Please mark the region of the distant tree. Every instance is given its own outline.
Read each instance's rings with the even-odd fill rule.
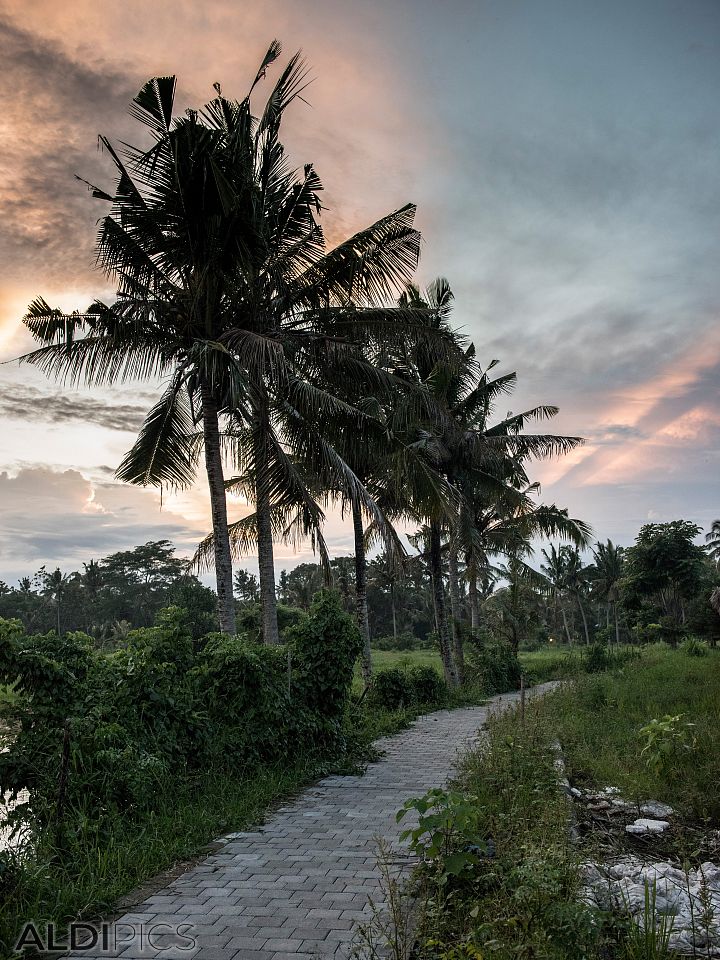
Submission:
[[[706,549],[709,555],[716,564],[720,565],[720,518],[713,521],[709,532],[705,535]]]
[[[593,550],[594,560],[593,582],[597,591],[606,604],[607,622],[609,627],[609,610],[613,608],[616,643],[620,642],[618,607],[618,602],[620,594],[620,585],[624,572],[624,549],[615,545],[609,539],[604,543],[597,542]]]
[[[259,584],[256,576],[243,568],[236,569],[234,580],[234,591],[236,598],[245,604],[258,602],[259,597]]]
[[[669,523],[643,525],[634,544],[626,552],[626,575],[621,584],[621,593],[626,606],[637,608],[643,601],[651,603],[664,620],[670,642],[676,642],[686,621],[687,603],[699,592],[703,577],[705,554],[703,548],[694,542],[702,530],[690,521],[677,520]]]
[[[56,614],[56,632],[60,637],[62,628],[61,614],[64,597],[69,577],[63,574],[58,567],[51,573],[45,573],[43,586],[46,597],[54,603]]]

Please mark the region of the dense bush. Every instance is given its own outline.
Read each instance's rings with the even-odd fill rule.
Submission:
[[[395,668],[378,671],[373,678],[367,694],[367,701],[371,706],[389,710],[396,710],[415,705],[440,705],[447,700],[447,687],[437,671],[432,666],[417,666],[406,670]]]
[[[695,637],[689,637],[685,639],[681,645],[681,649],[686,655],[694,657],[703,657],[708,655],[709,651],[708,644]]]
[[[372,679],[367,696],[367,702],[372,706],[394,711],[414,704],[415,696],[414,689],[409,672],[398,668],[392,668],[376,672]]]
[[[161,784],[195,775],[201,770],[242,770],[263,761],[287,758],[337,744],[352,679],[352,668],[361,646],[359,631],[333,594],[323,593],[293,631],[292,639],[283,647],[268,648],[239,637],[211,634],[194,643],[183,610],[173,607],[160,613],[156,626],[130,632],[125,648],[110,654],[99,652],[84,634],[26,636],[19,621],[0,621],[0,682],[13,683],[19,696],[7,715],[14,732],[9,751],[0,755],[0,792],[29,790],[29,803],[16,808],[17,820],[31,812],[35,825],[95,823],[155,806]]]
[[[409,673],[414,692],[416,702],[420,704],[437,705],[444,703],[447,699],[447,687],[443,679],[432,666],[417,666],[410,669]]]
[[[466,675],[469,682],[487,694],[494,694],[520,688],[522,667],[510,644],[504,641],[498,641],[493,643],[475,643],[470,645],[466,657]]]
[[[373,641],[373,647],[380,650],[389,651],[407,651],[421,648],[423,644],[411,631],[402,631],[397,634],[397,636],[391,635],[377,637]]]

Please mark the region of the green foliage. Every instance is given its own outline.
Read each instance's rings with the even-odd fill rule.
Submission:
[[[408,801],[398,815],[401,820],[410,810],[418,815],[418,826],[405,832],[413,850],[423,861],[415,879],[426,907],[420,921],[418,958],[436,960],[444,957],[549,958],[569,960],[599,956],[600,929],[593,911],[576,900],[579,880],[575,849],[567,843],[567,809],[557,781],[550,731],[537,722],[532,701],[523,727],[517,714],[498,717],[490,721],[487,744],[471,752],[463,762],[458,780],[447,791],[435,790],[420,799]]]
[[[489,695],[520,688],[522,669],[519,659],[509,643],[500,640],[499,642],[470,646],[466,655],[466,675],[469,683]]]
[[[639,730],[639,737],[644,743],[641,753],[646,763],[657,775],[661,775],[677,762],[678,755],[682,752],[692,752],[697,744],[693,732],[694,724],[685,720],[682,714],[672,716],[668,714],[660,719],[653,719]]]
[[[585,670],[589,673],[596,673],[604,671],[609,667],[611,660],[606,647],[599,643],[594,643],[583,656],[584,666]]]
[[[332,591],[322,590],[314,599],[308,616],[287,633],[293,646],[296,666],[295,685],[299,691],[301,701],[309,712],[313,736],[332,740],[339,735],[343,712],[352,683],[354,664],[362,649],[362,637],[352,617],[344,611],[338,595]]]
[[[681,649],[686,655],[694,657],[703,657],[707,656],[709,652],[709,648],[707,644],[695,637],[688,637],[681,645]]]
[[[691,522],[679,520],[663,524],[647,524],[642,527],[633,546],[626,551],[626,574],[620,584],[623,601],[629,609],[639,608],[643,601],[650,601],[664,614],[667,637],[672,643],[677,641],[684,614],[683,603],[697,595],[702,582],[706,559],[703,549],[694,542],[701,529]]]
[[[645,647],[640,659],[619,670],[577,677],[576,682],[545,696],[537,709],[563,746],[569,778],[578,785],[617,785],[624,797],[642,802],[650,798],[661,800],[693,816],[720,825],[720,799],[715,785],[720,781],[720,653],[710,650],[705,658],[696,658],[664,646]],[[668,732],[662,718],[682,717],[669,725]],[[654,746],[643,755],[641,751],[651,737]],[[646,735],[639,739],[639,730],[649,727]],[[652,717],[659,719],[655,725],[648,723]],[[684,722],[695,725],[684,729]]]
[[[400,631],[397,636],[391,635],[377,637],[373,641],[373,646],[379,650],[392,651],[407,651],[418,649],[427,648],[431,641],[422,641],[410,631]]]
[[[426,705],[440,705],[447,700],[448,691],[445,683],[436,670],[431,666],[418,665],[410,669],[409,673],[414,692],[415,701],[419,704]]]
[[[332,593],[320,595],[286,647],[270,648],[236,637],[212,634],[194,643],[181,608],[170,608],[159,615],[156,626],[130,632],[125,648],[108,655],[95,649],[89,637],[79,634],[25,636],[19,621],[0,621],[0,682],[14,682],[18,698],[9,718],[17,732],[7,753],[0,754],[0,791],[29,790],[29,803],[16,808],[15,819],[29,816],[40,830],[54,825],[57,835],[81,822],[107,826],[115,816],[136,817],[156,809],[160,784],[172,777],[180,781],[208,769],[234,771],[293,756],[338,746],[360,640],[358,630]]]
[[[371,707],[394,711],[416,706],[439,706],[447,701],[448,691],[444,681],[434,667],[427,665],[417,665],[404,668],[393,668],[377,671],[373,677],[367,695],[367,702]]]
[[[415,702],[415,691],[409,671],[396,668],[392,668],[387,670],[377,671],[373,677],[367,695],[368,703],[373,706],[395,711],[411,705]]]
[[[396,822],[401,822],[409,811],[413,811],[418,814],[416,826],[403,831],[400,836],[401,841],[408,840],[411,851],[425,861],[435,861],[438,866],[437,882],[444,887],[450,878],[469,874],[479,863],[479,853],[485,852],[486,848],[481,833],[482,810],[476,797],[466,795],[458,791],[448,791],[433,788],[422,797],[408,800],[396,814]]]

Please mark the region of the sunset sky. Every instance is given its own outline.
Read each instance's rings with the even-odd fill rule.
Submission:
[[[126,106],[148,76],[178,74],[178,105],[199,105],[212,97],[215,80],[228,96],[242,96],[271,38],[283,40],[285,56],[302,47],[315,81],[286,121],[285,144],[296,164],[313,161],[326,186],[323,225],[333,243],[410,200],[416,203],[423,242],[419,282],[445,274],[456,293],[455,322],[475,341],[480,359],[518,372],[519,388],[508,409],[549,402],[561,406],[555,429],[587,438],[587,445],[571,457],[537,466],[545,497],[593,524],[597,538],[630,544],[642,522],[686,518],[707,528],[720,511],[720,2],[700,0],[287,0],[198,2],[0,0],[0,361],[15,357],[31,346],[19,322],[29,301],[38,294],[62,308],[85,307],[93,296],[113,297],[94,265],[95,220],[104,212],[73,175],[110,185],[112,172],[97,146],[97,133],[132,141],[136,132]],[[44,564],[66,568],[148,540],[169,537],[188,553],[210,526],[204,485],[160,503],[157,493],[115,483],[113,473],[158,390],[158,384],[91,393],[70,391],[17,364],[0,365],[0,578],[10,582]],[[338,514],[328,524],[331,551],[351,553],[351,528]],[[311,557],[279,545],[278,570]]]

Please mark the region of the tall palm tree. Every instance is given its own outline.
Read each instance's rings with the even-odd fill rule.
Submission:
[[[290,168],[278,134],[284,113],[305,89],[306,69],[298,54],[291,58],[257,118],[251,111],[250,96],[280,52],[280,44],[273,41],[244,100],[230,101],[219,94],[201,110],[173,118],[175,77],[149,80],[133,103],[132,113],[154,140],[151,149],[126,147],[117,152],[107,138],[100,138],[118,171],[114,193],[93,187],[94,196],[111,204],[111,213],[102,221],[98,242],[99,265],[118,282],[117,299],[111,307],[96,301],[85,314],[64,315],[39,299],[31,304],[25,324],[42,346],[24,358],[50,374],[92,384],[165,376],[170,384],[148,415],[138,440],[121,465],[117,476],[129,482],[183,487],[191,483],[203,448],[210,492],[214,553],[221,628],[234,633],[231,548],[228,531],[222,446],[227,446],[253,479],[264,632],[269,643],[278,641],[272,542],[272,500],[278,488],[299,507],[305,528],[318,521],[276,433],[273,416],[280,403],[303,409],[306,421],[318,417],[329,399],[308,388],[309,376],[330,360],[351,370],[355,351],[344,348],[349,338],[377,337],[388,325],[386,314],[372,307],[407,281],[417,262],[419,235],[413,228],[414,207],[406,205],[327,253],[319,221],[321,183],[311,164],[299,172]],[[222,417],[234,418],[234,437],[223,437]]]
[[[572,636],[569,629],[564,601],[567,594],[568,585],[567,581],[566,562],[567,555],[564,547],[556,548],[555,544],[550,544],[549,552],[545,548],[541,551],[545,561],[540,568],[546,580],[552,594],[555,610],[560,609],[562,616],[565,633],[568,643],[572,645]]]
[[[537,507],[531,522],[527,496],[517,489],[519,481],[528,482],[521,464],[528,458],[564,454],[583,442],[580,438],[526,433],[527,425],[556,416],[557,408],[542,405],[491,424],[497,398],[515,385],[515,373],[492,379],[482,369],[476,361],[474,345],[467,346],[446,327],[454,296],[446,279],[438,278],[422,295],[416,287],[409,287],[403,302],[428,309],[428,322],[446,331],[454,349],[441,357],[424,343],[404,359],[408,376],[425,386],[433,401],[425,421],[416,426],[417,440],[422,439],[435,469],[444,477],[455,495],[451,513],[428,512],[429,543],[428,552],[433,577],[441,651],[452,649],[444,603],[442,534],[444,529],[449,536],[450,567],[455,571],[457,550],[462,546],[471,584],[471,610],[477,598],[477,577],[482,574],[477,561],[483,550],[481,533],[473,528],[472,517],[479,499],[496,514],[501,501],[514,500],[515,535],[522,543],[542,526],[567,529],[571,537],[584,537],[587,533],[555,507]],[[462,674],[462,645],[456,623],[452,632],[455,680]],[[520,512],[526,515],[522,525],[517,521]],[[457,536],[462,526],[468,537]]]
[[[618,614],[619,584],[624,572],[623,548],[615,545],[609,539],[604,543],[596,543],[593,553],[595,561],[595,569],[597,578],[595,582],[600,594],[607,605],[607,610],[613,609],[616,645],[620,643],[619,619]]]

